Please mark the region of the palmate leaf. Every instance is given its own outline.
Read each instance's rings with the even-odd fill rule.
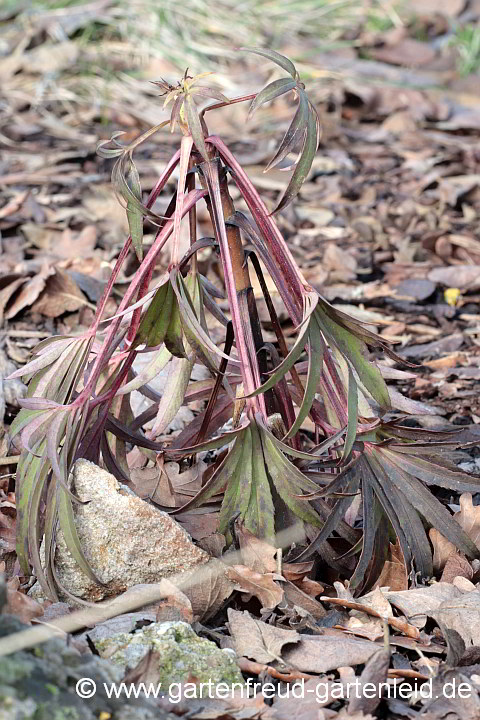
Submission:
[[[338,476],[333,476],[329,485],[308,496],[314,505],[314,498],[329,495],[333,497],[340,492],[343,496],[333,505],[322,529],[315,540],[298,558],[303,560],[311,556],[330,535],[339,529],[339,524],[352,499],[351,493],[362,490],[363,539],[359,561],[350,585],[361,593],[373,585],[381,570],[382,551],[392,532],[398,538],[407,567],[413,566],[422,577],[427,578],[433,575],[432,551],[425,527],[435,527],[464,554],[471,558],[480,557],[480,551],[442,503],[430,491],[425,482],[453,489],[458,492],[480,490],[480,479],[450,467],[442,456],[436,463],[435,449],[439,443],[430,443],[430,457],[416,456],[416,444],[408,441],[403,443],[386,441],[390,430],[401,435],[403,427],[384,422],[378,430],[370,432],[362,453],[355,457]],[[377,435],[379,442],[372,442],[370,435]]]
[[[304,86],[294,65],[289,59],[274,51],[254,48],[241,48],[248,51],[267,58],[288,72],[291,77],[278,79],[266,86],[261,92],[257,94],[249,109],[249,118],[263,104],[291,91],[298,97],[299,103],[296,113],[277,151],[265,168],[265,172],[277,165],[291,152],[299,146],[299,156],[293,165],[294,170],[287,187],[281,199],[272,214],[277,212],[286,207],[298,194],[310,171],[318,145],[320,133],[320,126],[317,112],[309,100]]]
[[[37,349],[38,356],[22,369],[23,373],[33,375],[24,404],[11,427],[11,437],[19,436],[23,447],[17,469],[16,486],[18,514],[17,529],[17,554],[23,571],[28,575],[31,565],[47,597],[55,600],[57,596],[53,581],[52,569],[54,540],[58,522],[63,523],[68,548],[74,557],[79,559],[83,568],[93,578],[85,559],[81,555],[74,525],[70,515],[63,517],[64,511],[59,515],[61,503],[70,503],[75,499],[68,486],[68,468],[72,461],[79,431],[83,422],[82,411],[69,403],[76,388],[83,379],[83,374],[94,338],[82,338],[62,338],[55,342],[44,342]],[[45,565],[40,561],[40,551],[43,505],[46,492],[48,501],[44,519],[45,531]]]
[[[318,489],[317,485],[300,471],[282,452],[283,446],[294,454],[298,452],[277,440],[261,422],[259,417],[259,422],[252,421],[236,433],[233,444],[227,455],[211,477],[193,499],[173,512],[178,514],[199,506],[224,490],[224,498],[220,512],[219,525],[220,532],[226,532],[233,517],[239,516],[249,530],[258,536],[273,539],[275,532],[275,506],[272,493],[273,486],[285,505],[304,521],[321,528],[323,524],[322,519],[303,494],[308,492],[312,493]],[[201,444],[202,449],[210,446],[207,444]]]

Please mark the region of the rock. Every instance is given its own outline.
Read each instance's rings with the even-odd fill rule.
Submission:
[[[85,504],[74,503],[75,521],[80,541],[86,557],[97,577],[103,582],[104,586],[97,585],[84,574],[68,550],[62,532],[58,533],[55,560],[58,578],[61,585],[74,595],[93,602],[117,595],[135,585],[143,583],[157,583],[163,578],[181,573],[208,562],[209,554],[193,544],[189,535],[172,517],[139,498],[128,489],[118,483],[114,476],[89,461],[82,459],[75,463],[73,474],[75,492]]]
[[[214,684],[225,682],[230,685],[235,682],[243,683],[242,675],[230,651],[219,649],[212,641],[198,637],[189,624],[179,621],[173,622],[154,623],[129,634],[122,633],[106,638],[93,641],[101,657],[108,657],[110,661],[123,668],[135,668],[150,650],[159,656],[155,676],[155,682],[161,682],[166,691],[171,684],[187,682],[206,683],[210,681]]]
[[[123,675],[121,668],[89,653],[82,655],[68,644],[65,638],[55,638],[41,645],[0,658],[0,720],[46,720],[51,717],[60,720],[96,720],[101,717],[128,720],[175,720],[174,716],[158,707],[155,702],[141,695],[137,698],[127,699],[123,693],[118,699],[113,692],[108,698],[104,685],[121,682]],[[0,619],[0,637],[23,630],[27,627],[12,616],[2,615]],[[75,691],[77,681],[86,677],[96,683],[96,693],[85,701]]]

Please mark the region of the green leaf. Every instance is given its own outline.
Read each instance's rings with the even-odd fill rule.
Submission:
[[[171,362],[169,368],[166,383],[166,389],[163,394],[160,402],[154,424],[150,432],[150,436],[154,438],[161,434],[173,420],[177,414],[184,401],[185,395],[189,382],[194,363],[187,359],[174,357]]]
[[[347,460],[350,454],[357,436],[358,418],[358,389],[354,374],[350,364],[348,364],[348,420],[344,448],[342,457],[343,461]]]
[[[364,458],[364,467],[370,478],[373,487],[393,527],[401,546],[406,566],[410,568],[412,557],[414,558],[416,569],[420,572],[422,577],[431,577],[433,573],[432,556],[430,544],[421,519],[414,507],[404,494],[391,482],[389,469],[384,467],[378,454],[371,454]]]
[[[45,478],[49,468],[49,463],[45,461],[45,457],[37,457],[24,451],[21,455],[17,468],[16,485],[16,507],[17,511],[16,526],[16,552],[19,563],[22,570],[25,575],[30,575],[29,552],[29,528],[32,522],[36,522],[36,518],[31,518],[29,510],[31,503],[31,499],[39,471],[44,468]],[[42,446],[37,449],[43,453],[46,444],[44,439]]]
[[[299,94],[299,104],[291,124],[288,129],[284,137],[275,154],[265,168],[264,173],[279,164],[294,148],[298,144],[299,139],[303,137],[308,123],[309,107],[308,101],[305,93]]]
[[[245,397],[253,397],[270,389],[291,369],[302,353],[309,336],[311,316],[315,308],[315,298],[309,309],[305,311],[300,333],[293,347],[285,359],[276,367],[274,372],[270,375],[269,379],[252,393]]]
[[[390,460],[385,458],[385,454],[379,450],[373,450],[373,455],[380,453],[383,463],[388,470],[389,477],[394,485],[409,498],[416,509],[432,527],[434,527],[468,557],[475,558],[479,557],[480,551],[469,537],[448,511],[419,480],[411,476]]]
[[[350,586],[353,590],[362,584],[368,566],[372,558],[374,549],[375,537],[380,520],[381,514],[381,509],[379,504],[375,497],[371,485],[367,482],[363,482],[362,489],[363,513],[363,541],[361,554],[353,575],[350,581]]]
[[[400,451],[396,452],[388,448],[382,449],[382,454],[413,476],[418,478],[427,484],[435,485],[460,492],[470,492],[475,493],[480,491],[480,478],[475,477],[461,471],[459,469],[453,470],[442,464],[442,459],[438,457],[438,465],[421,457],[413,456],[415,449],[414,445],[411,450],[412,456]]]
[[[319,488],[315,483],[305,476],[281,453],[277,449],[268,436],[263,435],[262,440],[266,466],[276,490],[284,502],[292,511],[296,515],[305,521],[317,527],[323,527],[323,521],[307,500],[296,497],[304,491],[313,492]]]
[[[264,57],[270,60],[288,72],[294,79],[298,79],[298,74],[294,65],[288,58],[273,50],[248,47],[240,47],[241,50],[253,53]]]
[[[70,496],[60,484],[58,487],[58,512],[60,527],[64,537],[67,548],[83,572],[94,582],[99,585],[104,584],[98,579],[84,555],[75,524],[72,502]]]
[[[126,196],[125,199],[127,203],[127,216],[130,234],[139,262],[141,262],[143,257],[143,215],[137,204],[133,202],[129,196]],[[142,201],[142,196],[140,178],[136,167],[131,158],[125,174],[125,181],[134,197],[141,203]]]
[[[309,110],[305,138],[305,143],[300,157],[298,161],[286,190],[279,203],[272,214],[278,212],[286,207],[296,196],[299,192],[310,171],[317,149],[317,136],[316,113],[312,106],[309,106]],[[305,94],[299,90],[299,95]]]
[[[329,317],[322,307],[318,306],[316,310],[317,320],[330,345],[337,347],[344,357],[348,359],[356,371],[360,380],[371,395],[383,409],[390,409],[390,400],[386,383],[376,365],[366,357],[366,346],[364,342],[354,335],[352,331],[348,331]]]
[[[274,99],[288,92],[296,87],[296,81],[289,78],[282,78],[269,84],[260,92],[255,97],[250,106],[247,119],[251,118],[254,113],[261,105]]]
[[[141,370],[134,378],[119,389],[116,395],[124,395],[143,387],[153,380],[166,366],[172,357],[171,354],[165,346],[163,346],[153,353],[154,355],[150,363]]]
[[[251,491],[247,509],[243,518],[246,527],[259,537],[264,538],[273,542],[275,534],[275,511],[267,473],[266,458],[263,449],[263,444],[258,427],[252,422],[251,426],[252,444],[252,462]]]
[[[170,282],[166,281],[156,292],[149,306],[140,323],[135,340],[135,346],[145,343],[148,346],[155,347],[163,342],[170,321],[174,297]]]
[[[289,430],[286,437],[290,437],[294,436],[301,426],[310,411],[321,376],[323,365],[323,357],[325,350],[325,345],[320,328],[315,318],[315,313],[311,319],[309,325],[309,366],[306,387],[305,386],[304,396],[295,421]]]
[[[176,296],[172,291],[173,298],[173,302],[170,320],[164,339],[165,345],[172,355],[178,358],[186,358],[186,352],[183,343],[183,332],[179,304]]]
[[[206,162],[210,160],[206,146],[205,141],[204,133],[196,105],[191,95],[186,95],[184,102],[184,106],[186,111],[188,126],[194,141],[196,147]]]
[[[229,483],[231,478],[235,478],[235,473],[238,463],[242,456],[243,450],[243,441],[249,428],[243,428],[241,433],[236,438],[233,446],[212,476],[195,496],[181,507],[174,510],[170,514],[178,514],[197,507],[218,493]]]
[[[229,467],[224,469],[223,476],[226,480],[226,487],[219,517],[219,532],[227,534],[232,517],[239,515],[243,518],[247,510],[252,490],[253,474],[252,464],[253,460],[252,451],[252,433],[249,425],[238,440],[237,454],[234,461]]]

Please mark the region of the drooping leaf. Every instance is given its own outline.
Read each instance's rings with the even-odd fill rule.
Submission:
[[[305,93],[299,94],[299,104],[296,112],[291,124],[288,129],[275,154],[265,167],[264,172],[266,172],[280,163],[296,146],[303,137],[308,123],[309,106]]]
[[[348,365],[348,421],[343,454],[343,460],[348,459],[357,436],[358,418],[358,388],[353,371],[350,365]]]
[[[308,327],[309,347],[309,367],[306,385],[303,400],[294,423],[288,432],[287,437],[293,437],[301,426],[310,411],[315,394],[322,374],[323,362],[323,357],[325,350],[325,345],[321,331],[314,314],[311,319]]]
[[[299,159],[295,166],[294,172],[284,193],[273,213],[277,213],[291,203],[299,192],[309,173],[317,150],[317,125],[316,112],[309,103],[308,119],[305,134],[305,142]],[[300,95],[303,92],[299,91]]]
[[[191,374],[193,367],[193,362],[184,358],[174,357],[170,363],[166,383],[167,390],[163,393],[154,424],[150,432],[151,437],[156,437],[165,431],[165,430],[175,417],[184,401],[185,393],[189,383]]]
[[[206,162],[209,162],[209,157],[205,142],[205,138],[203,129],[195,102],[192,96],[189,93],[185,98],[184,103],[189,129],[196,147]]]
[[[166,366],[172,357],[171,354],[165,346],[162,346],[157,352],[156,350],[150,363],[141,369],[141,371],[130,381],[124,385],[118,390],[117,395],[123,395],[139,389],[143,387],[153,380]]]
[[[127,207],[127,216],[130,234],[139,262],[143,257],[143,215],[137,204],[133,202],[130,197],[126,197]],[[142,196],[140,178],[136,167],[131,157],[125,175],[125,180],[131,192],[140,203],[142,202]]]
[[[250,118],[261,105],[274,99],[290,91],[296,86],[296,81],[289,78],[281,78],[281,79],[274,81],[268,85],[260,92],[255,97],[250,106],[248,113],[248,118]]]
[[[285,70],[295,79],[297,80],[298,74],[294,65],[288,58],[273,50],[249,47],[243,47],[239,49],[262,56],[270,60]]]

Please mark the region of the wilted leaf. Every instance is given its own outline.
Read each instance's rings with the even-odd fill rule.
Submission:
[[[390,651],[381,649],[371,656],[360,675],[358,688],[352,696],[348,705],[348,714],[353,715],[356,713],[373,713],[381,702],[382,691],[379,684],[385,683],[390,662]],[[377,689],[377,693],[372,697],[371,687],[372,683]],[[367,684],[369,685],[369,692],[361,691]]]

